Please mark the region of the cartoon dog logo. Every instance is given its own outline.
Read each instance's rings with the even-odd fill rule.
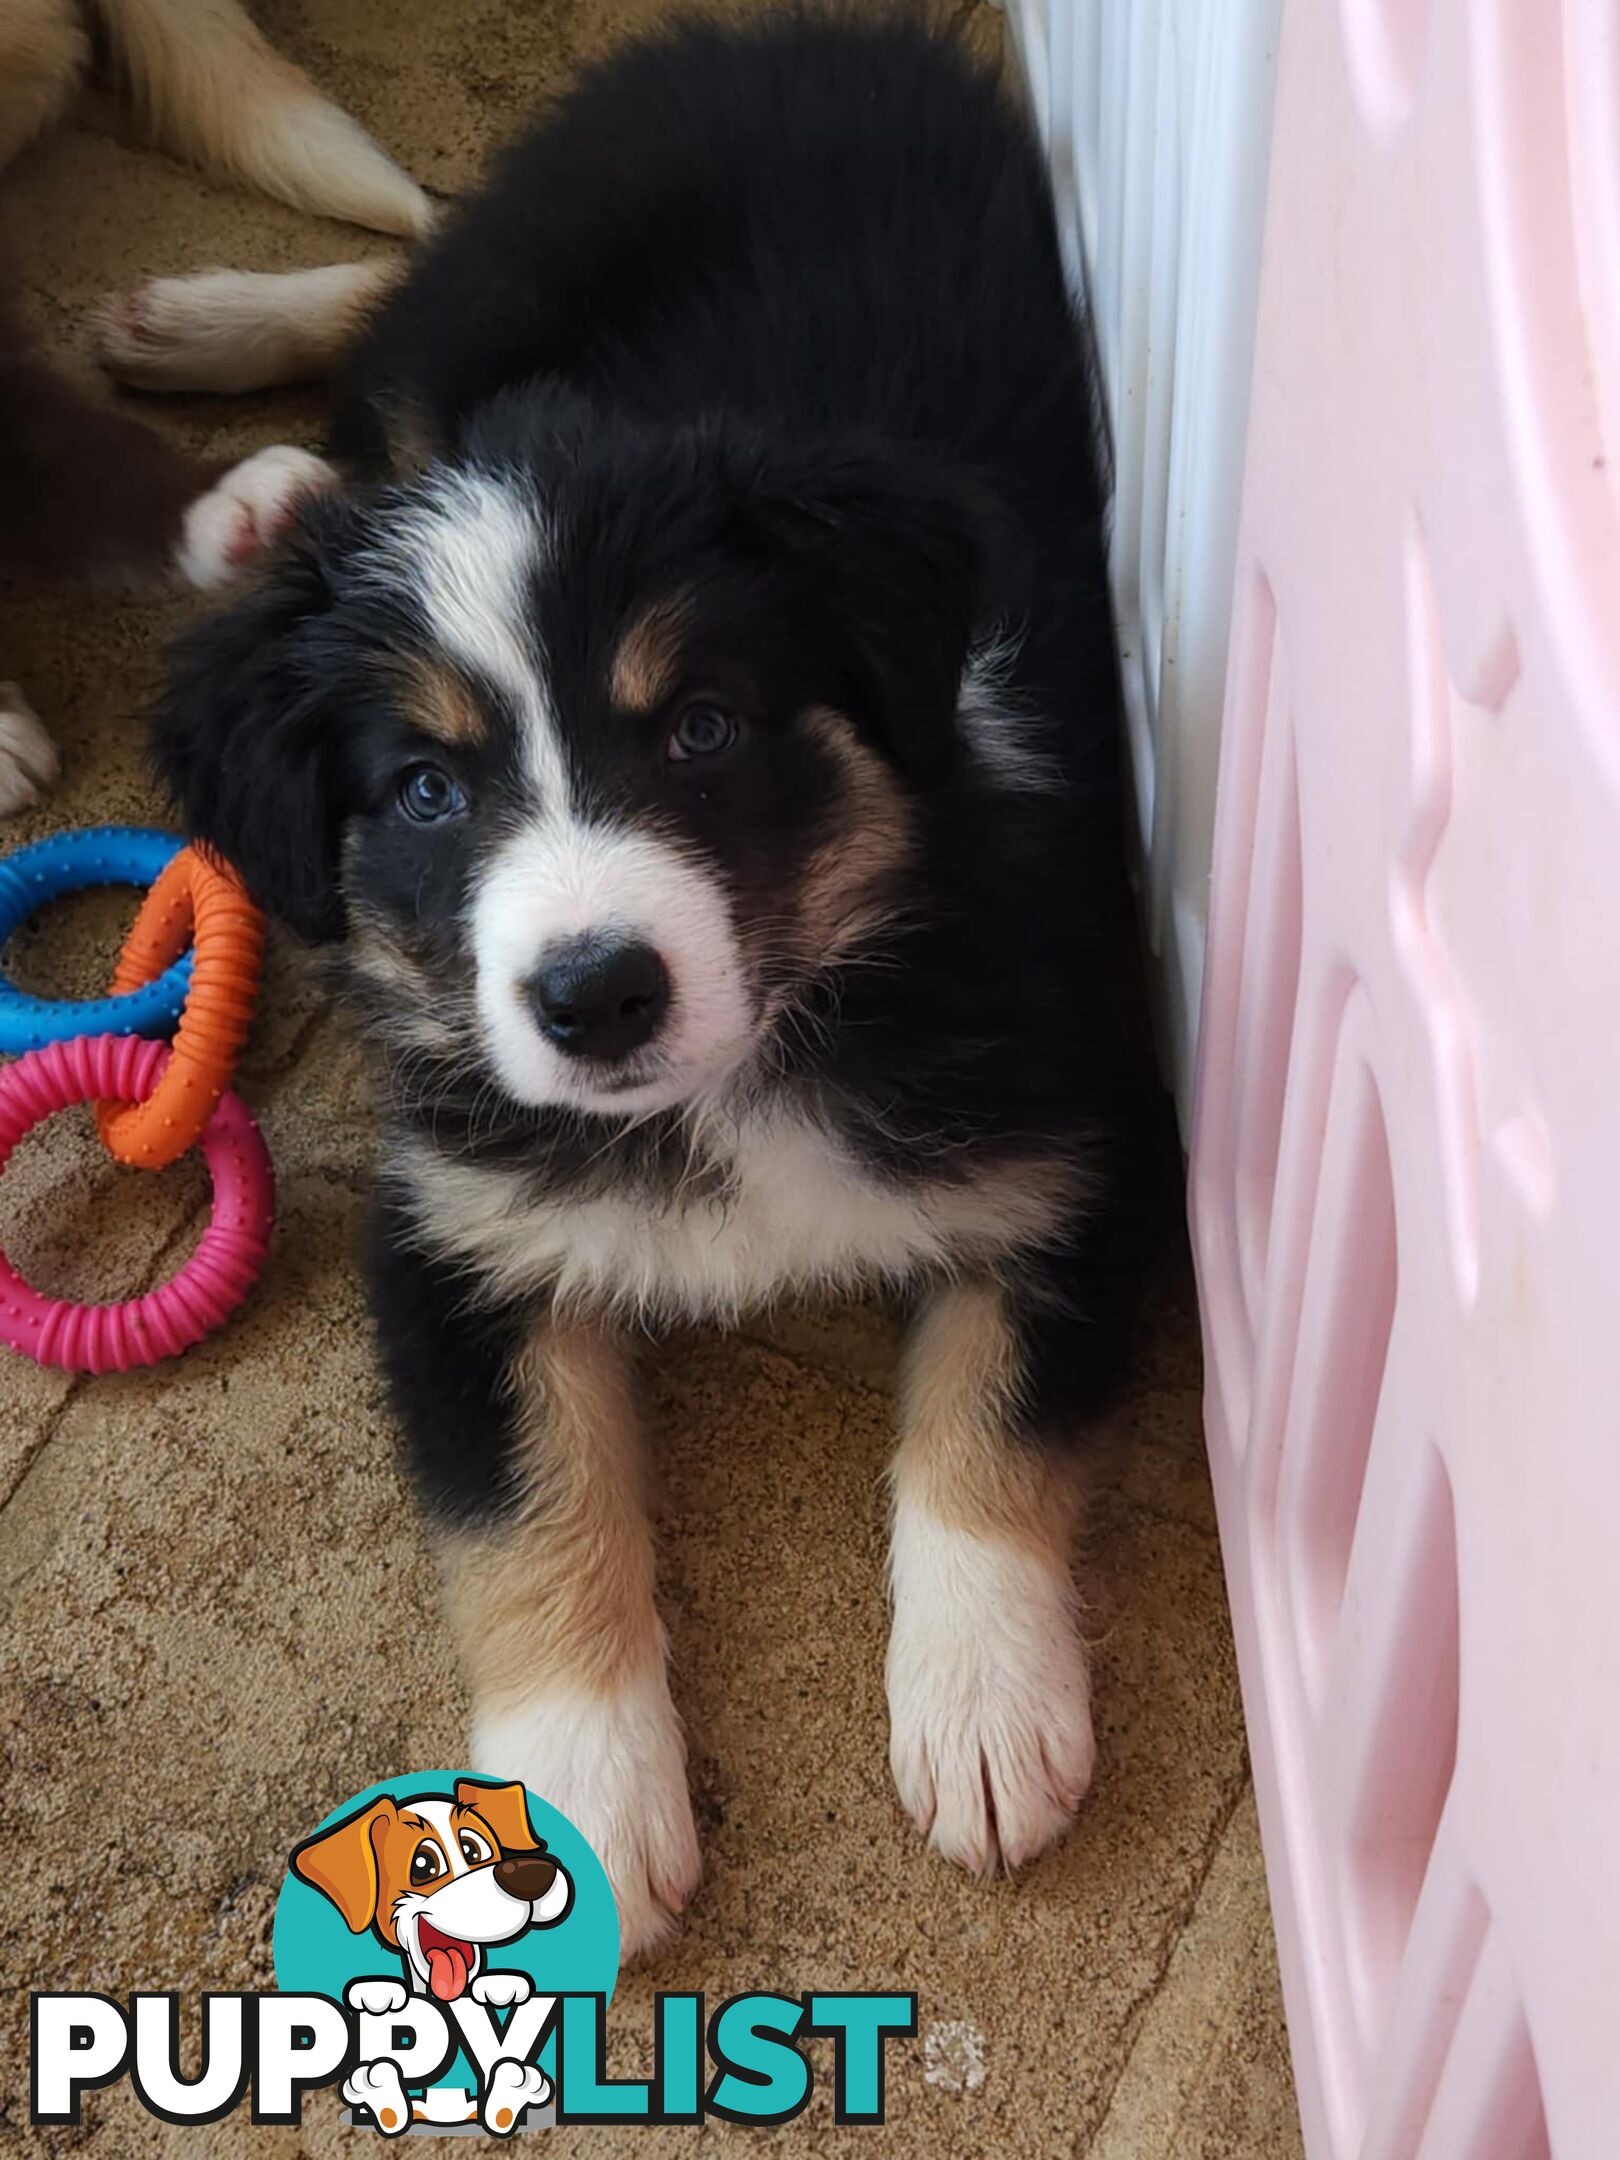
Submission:
[[[525,1973],[487,1970],[486,1952],[537,1927],[553,1927],[567,1915],[574,1897],[571,1878],[532,1830],[522,1784],[489,1785],[463,1778],[449,1795],[415,1796],[401,1803],[385,1795],[299,1845],[291,1855],[291,1870],[332,1902],[353,1934],[368,1931],[403,1963],[404,1983],[370,1979],[353,1983],[348,1993],[356,2007],[380,2015],[403,2011],[411,1992],[450,2006],[464,1994],[487,2008],[510,2008],[528,2000],[532,1988]],[[361,2064],[344,2084],[344,2097],[369,2109],[380,2128],[397,2134],[412,2122],[468,2121],[479,2112],[461,2088],[444,2088],[411,2105],[395,2063]],[[533,2066],[501,2062],[485,2100],[485,2116],[504,2114],[499,2129],[514,2127],[523,2107],[549,2097],[549,2082]]]

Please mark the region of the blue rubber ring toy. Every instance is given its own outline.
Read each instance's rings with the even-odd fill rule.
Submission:
[[[97,827],[57,834],[0,860],[0,952],[16,930],[49,900],[101,884],[148,887],[185,844],[176,834],[125,827]],[[160,976],[128,994],[79,1001],[45,999],[22,992],[0,976],[0,1054],[19,1056],[82,1035],[106,1033],[163,1036],[176,1024],[189,988],[194,957],[189,951]]]

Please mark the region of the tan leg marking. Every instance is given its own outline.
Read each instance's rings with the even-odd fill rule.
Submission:
[[[629,1367],[620,1340],[606,1328],[546,1318],[520,1356],[513,1377],[518,1410],[517,1465],[520,1497],[515,1519],[490,1537],[452,1538],[447,1546],[446,1580],[457,1637],[469,1646],[473,1680],[482,1705],[527,1699],[539,1684],[604,1693],[662,1661],[662,1635],[654,1604],[654,1550],[645,1508],[642,1450]]]
[[[1022,1373],[1019,1345],[1007,1322],[1002,1293],[990,1285],[962,1285],[938,1295],[914,1328],[907,1347],[902,1386],[902,1439],[892,1469],[895,1491],[947,1528],[1013,1545],[1046,1563],[1067,1565],[1078,1517],[1079,1485],[1072,1467],[1056,1450],[1022,1440],[1012,1431]]]
[[[1052,1447],[1013,1430],[1021,1374],[1018,1342],[998,1288],[985,1284],[950,1287],[935,1296],[908,1345],[902,1400],[903,1437],[894,1462],[891,1573],[893,1621],[887,1665],[892,1769],[902,1801],[936,1850],[981,1875],[1031,1859],[1062,1833],[1090,1782],[1094,1754],[1086,1658],[1069,1562],[1079,1496],[1074,1472]]]
[[[473,1768],[523,1783],[558,1806],[586,1836],[608,1871],[618,1905],[623,1956],[633,1958],[662,1940],[699,1878],[700,1861],[685,1776],[685,1743],[667,1685],[664,1635],[654,1602],[654,1554],[630,1367],[621,1337],[601,1325],[546,1316],[515,1365],[517,1504],[505,1526],[491,1533],[449,1536],[444,1554],[447,1601],[474,1690]]]

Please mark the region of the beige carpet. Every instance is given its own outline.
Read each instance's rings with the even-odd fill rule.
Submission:
[[[1101,1775],[1075,1834],[1016,1884],[976,1887],[924,1854],[892,1797],[883,1761],[881,1516],[876,1480],[891,1417],[892,1333],[879,1316],[803,1315],[731,1342],[694,1338],[669,1354],[657,1398],[667,1531],[666,1595],[708,1873],[678,1945],[617,1995],[615,2068],[646,2060],[653,1988],[906,1988],[920,1995],[920,2039],[892,2049],[886,2131],[838,2130],[825,2086],[787,2136],[798,2151],[1265,2159],[1299,2150],[1217,1546],[1201,1446],[1196,1318],[1184,1268],[1164,1284],[1121,1434],[1099,1456],[1084,1576],[1096,1636]],[[351,1256],[370,1135],[354,1061],[306,968],[276,952],[244,1081],[278,1163],[281,1222],[261,1293],[224,1335],[153,1375],[86,1382],[0,1361],[0,1730],[4,1730],[6,1859],[0,1871],[0,2140],[24,2152],[329,2154],[345,2147],[330,2094],[310,2104],[304,2130],[172,2130],[141,2115],[124,2092],[90,2096],[79,2132],[26,2127],[26,1990],[266,1986],[270,1918],[288,1847],[327,1809],[379,1775],[456,1761],[465,1708],[372,1369]],[[433,187],[465,187],[486,147],[582,55],[659,12],[651,0],[280,0],[266,24]],[[79,351],[87,302],[141,275],[212,263],[265,268],[336,260],[378,244],[219,189],[87,126],[56,134],[0,184],[0,216],[18,243],[32,313],[59,352]],[[156,818],[133,719],[175,606],[74,595],[0,594],[0,675],[20,678],[65,745],[65,781],[45,810],[6,829],[6,845],[88,821]],[[8,1250],[44,1285],[75,1296],[123,1295],[168,1271],[197,1234],[206,1190],[194,1166],[152,1177],[110,1169],[79,1114],[27,1142],[6,1178],[0,1220]],[[104,978],[128,905],[107,897],[62,907],[12,947],[12,971],[37,988],[89,992]],[[167,406],[160,423],[224,453],[320,432],[313,399]],[[691,2131],[556,2131],[558,2151],[657,2153],[691,2143]],[[1000,19],[968,3],[973,35],[996,41]]]

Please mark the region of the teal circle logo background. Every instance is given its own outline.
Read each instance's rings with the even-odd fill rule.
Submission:
[[[619,1923],[611,1888],[596,1854],[568,1818],[532,1790],[525,1788],[531,1828],[571,1877],[575,1897],[561,1923],[532,1929],[487,1953],[485,1969],[523,1971],[539,1994],[580,1992],[612,1997],[619,1965]],[[317,1993],[341,2000],[348,1984],[359,1977],[405,1979],[404,1962],[369,1930],[354,1935],[330,1899],[288,1871],[274,1915],[272,1943],[276,1985],[282,1992]],[[464,1771],[421,1772],[378,1782],[331,1811],[303,1835],[310,1838],[386,1796],[403,1803],[422,1796],[451,1796],[459,1779],[490,1785],[501,1781]],[[441,2082],[470,2084],[474,2081],[464,2056],[459,2056]],[[541,2052],[540,2065],[554,2077],[555,2034]]]

